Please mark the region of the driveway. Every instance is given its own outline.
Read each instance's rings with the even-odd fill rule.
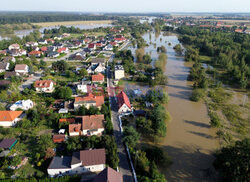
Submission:
[[[41,78],[42,72],[35,72],[33,76],[29,77],[29,79],[23,83],[18,87],[20,91],[22,91],[26,88],[30,88],[31,86],[35,81],[40,79]]]

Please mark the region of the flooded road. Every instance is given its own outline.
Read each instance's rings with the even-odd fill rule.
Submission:
[[[173,163],[169,168],[160,170],[165,174],[167,181],[174,182],[186,181],[191,182],[216,181],[213,177],[214,172],[211,169],[214,158],[211,154],[219,147],[219,143],[215,137],[216,130],[210,128],[209,119],[205,104],[201,102],[196,103],[189,100],[189,98],[192,92],[192,83],[187,81],[187,78],[191,64],[184,62],[183,57],[176,56],[173,47],[179,43],[178,38],[174,35],[166,36],[160,35],[157,39],[153,33],[146,33],[143,37],[150,46],[145,48],[145,52],[150,54],[154,61],[159,57],[156,51],[157,47],[164,45],[167,49],[167,53],[168,57],[166,67],[166,74],[168,77],[168,84],[165,88],[170,98],[167,109],[171,116],[171,121],[169,121],[167,128],[167,136],[158,144],[163,150],[167,152],[172,159]]]

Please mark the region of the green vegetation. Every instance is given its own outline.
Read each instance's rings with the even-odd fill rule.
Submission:
[[[221,150],[216,153],[216,159],[214,163],[215,168],[218,169],[225,181],[236,182],[240,181],[243,182],[247,182],[249,179],[250,156],[250,141],[249,139],[245,139],[241,141],[238,141],[233,145],[227,147],[223,147]]]

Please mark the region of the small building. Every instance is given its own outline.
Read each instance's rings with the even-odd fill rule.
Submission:
[[[84,106],[88,109],[92,106],[96,107],[100,109],[101,109],[101,107],[104,103],[104,97],[103,95],[97,96],[94,95],[90,93],[88,93],[87,96],[81,97],[75,97],[74,105],[74,109],[77,110],[82,106]]]
[[[91,61],[91,66],[95,66],[101,64],[105,66],[105,61],[106,63],[105,58],[93,58]]]
[[[0,73],[4,72],[8,70],[9,70],[9,66],[10,66],[9,62],[0,62]]]
[[[92,115],[88,116],[83,116],[82,119],[82,135],[92,136],[93,135],[97,135],[99,136],[103,134],[104,130],[104,124],[105,118],[104,120],[104,115]]]
[[[68,109],[62,108],[60,109],[59,109],[58,113],[61,114],[67,114],[68,113]]]
[[[93,182],[123,182],[123,178],[122,174],[109,167],[106,167],[103,171],[99,173],[94,177]]]
[[[104,81],[104,75],[100,73],[96,74],[98,75],[92,75],[92,82],[94,82],[103,83]]]
[[[24,45],[27,47],[31,47],[38,46],[38,43],[36,42],[30,41],[32,42],[28,42]]]
[[[60,53],[68,53],[68,48],[66,47],[60,47],[62,48],[58,48],[57,52]]]
[[[117,96],[118,110],[119,113],[124,113],[133,111],[132,110],[132,109],[128,96],[124,93],[126,92],[121,91]]]
[[[116,65],[115,68],[115,73],[114,77],[115,75],[115,80],[117,80],[121,79],[125,77],[125,74],[124,69],[122,65]]]
[[[22,116],[21,116],[23,112],[24,111],[0,111],[0,126],[7,127],[11,127],[16,125],[18,121],[20,121]]]
[[[48,44],[47,40],[45,39],[40,39],[38,42],[39,44],[44,45]]]
[[[65,156],[57,157],[59,156],[53,157],[53,158],[47,170],[49,176],[53,176],[61,174],[65,175],[70,174],[68,175],[76,174],[80,174],[88,172],[99,172],[103,170],[104,170],[106,162],[105,150],[104,148],[102,149],[84,150],[76,152],[73,153],[72,157],[70,156]]]
[[[20,45],[18,44],[12,44],[7,48],[11,51],[12,50],[19,50],[20,49]]]
[[[17,142],[17,139],[11,138],[7,138],[3,139],[0,143],[0,149],[6,150],[10,150],[14,147]]]
[[[15,72],[20,75],[24,75],[28,74],[29,70],[29,69],[28,65],[24,64],[16,64],[15,68]]]
[[[7,80],[0,80],[0,89],[6,89],[10,87],[11,83],[11,81]]]
[[[36,57],[40,57],[41,55],[41,51],[34,50],[28,53],[29,58],[30,57],[35,56]]]
[[[7,79],[10,79],[12,77],[17,76],[17,73],[13,71],[11,72],[5,72],[4,77],[5,81]]]
[[[90,66],[87,70],[87,71],[89,74],[92,73],[104,73],[106,69],[105,65],[101,64],[96,64],[98,65]]]
[[[34,86],[36,90],[36,92],[52,93],[54,89],[55,82],[51,80],[37,80],[34,85]]]
[[[54,135],[53,136],[53,142],[56,143],[61,143],[65,142],[65,135],[62,135],[58,134],[60,135],[56,134]]]
[[[88,45],[88,49],[93,50],[97,49],[96,48],[96,44],[95,43],[91,43]]]
[[[2,62],[8,62],[12,61],[14,64],[16,61],[15,57],[11,56],[9,56],[4,58],[3,58]]]
[[[69,136],[78,136],[82,134],[81,131],[81,124],[79,123],[77,124],[69,124],[68,127],[69,132]]]
[[[88,86],[92,85],[91,84],[91,82],[89,81],[82,81],[78,84],[77,85],[77,90],[83,93],[88,93]]]
[[[54,58],[59,57],[60,54],[59,53],[55,51],[50,51],[52,52],[48,52],[47,57],[51,57]]]
[[[18,109],[27,110],[33,108],[34,104],[33,103],[30,99],[26,100],[20,100],[13,104],[10,108],[10,110],[14,111]]]
[[[12,56],[16,57],[19,56],[23,56],[27,54],[27,51],[23,49],[14,49],[10,50],[11,57]]]

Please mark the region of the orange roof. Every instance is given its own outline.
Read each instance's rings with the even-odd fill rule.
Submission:
[[[75,102],[82,102],[95,101],[96,103],[96,107],[102,106],[103,103],[104,105],[104,96],[102,95],[100,96],[96,96],[90,93],[88,93],[87,96],[83,97],[75,97]]]
[[[59,135],[55,134],[57,135],[53,135],[53,142],[56,143],[60,143],[65,141],[65,135]]]
[[[61,47],[63,48],[58,48],[57,52],[60,53],[67,50],[66,47]]]
[[[40,51],[36,51],[34,50],[30,52],[27,54],[32,55],[38,55],[42,53]]]
[[[65,122],[74,123],[75,121],[75,119],[73,118],[62,118],[64,119],[59,119],[59,122]]]
[[[76,132],[80,132],[81,130],[81,124],[69,124],[68,129],[69,127],[69,133]]]
[[[126,92],[121,91],[117,96],[118,107],[120,108],[123,104],[126,104],[131,110],[131,107],[130,102],[128,96],[124,93]]]
[[[100,73],[97,75],[92,75],[92,81],[104,81],[104,75]]]
[[[83,116],[82,119],[82,129],[84,130],[88,129],[86,130],[91,130],[95,129],[104,128],[104,115],[91,115],[89,116]]]
[[[12,121],[19,117],[23,112],[24,111],[0,111],[0,121]]]
[[[52,83],[56,84],[51,80],[37,80],[35,83],[34,87],[37,88],[43,88],[50,87],[51,82]]]

